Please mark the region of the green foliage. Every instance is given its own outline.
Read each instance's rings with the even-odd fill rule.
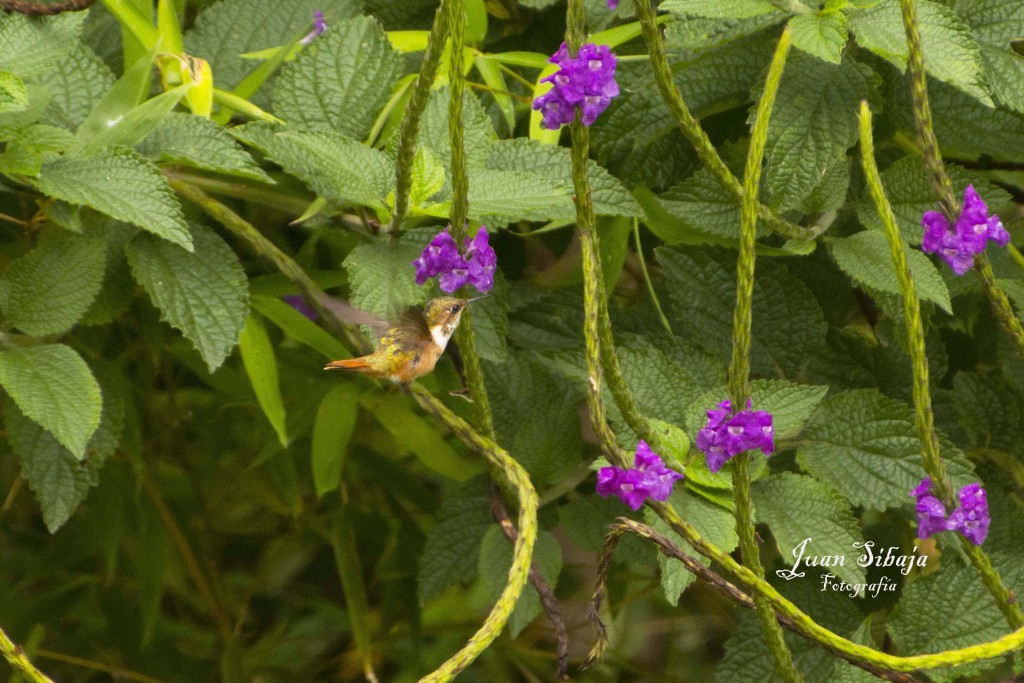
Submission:
[[[485,534],[481,546],[478,572],[481,578],[482,590],[487,603],[494,602],[505,585],[509,567],[511,566],[513,546],[502,534],[500,529],[492,524]],[[562,567],[562,558],[559,545],[554,536],[547,532],[542,531],[538,536],[533,556],[535,565],[540,574],[551,587],[555,589],[558,575]],[[514,608],[508,622],[509,634],[514,638],[532,621],[541,613],[541,602],[539,594],[533,586],[528,586]]]
[[[788,24],[793,34],[793,43],[796,48],[825,61],[838,64],[842,59],[842,53],[847,41],[846,15],[838,12],[824,14],[795,15]]]
[[[172,113],[137,146],[138,152],[162,162],[176,163],[194,168],[266,182],[272,182],[270,178],[236,142],[223,129],[207,119],[182,113]]]

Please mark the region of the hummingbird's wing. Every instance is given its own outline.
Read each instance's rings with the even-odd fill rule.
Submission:
[[[376,338],[385,334],[392,325],[385,319],[353,306],[346,300],[334,297],[325,297],[322,302],[324,306],[330,310],[341,320],[352,325],[368,325]]]
[[[420,338],[426,337],[430,336],[430,330],[422,308],[417,306],[413,306],[405,310],[396,326],[402,332]]]

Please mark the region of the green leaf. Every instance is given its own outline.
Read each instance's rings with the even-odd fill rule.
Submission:
[[[8,141],[14,138],[31,125],[40,119],[49,103],[51,98],[49,91],[41,87],[29,84],[26,88],[28,103],[27,107],[21,111],[5,113],[0,119],[0,140]]]
[[[23,413],[55,437],[57,442],[80,460],[85,456],[86,448],[100,421],[102,398],[99,386],[89,368],[78,354],[69,347],[61,344],[51,344],[21,348],[11,348],[0,351],[0,383]]]
[[[486,532],[481,546],[478,570],[481,580],[485,600],[488,605],[495,603],[506,584],[513,557],[513,545],[502,533],[498,526],[492,525]],[[551,588],[555,589],[562,566],[561,548],[554,536],[546,531],[539,531],[534,548],[533,564]],[[535,618],[540,614],[542,607],[539,595],[534,587],[528,583],[508,619],[507,626],[510,636],[514,638]]]
[[[105,150],[97,155],[87,158],[68,156],[43,164],[37,183],[39,190],[47,195],[78,205],[85,205],[119,220],[130,223],[187,249],[192,250],[192,242],[178,202],[158,168],[137,154],[123,150]]]
[[[869,229],[847,238],[836,238],[831,243],[831,252],[838,266],[857,282],[868,287],[892,294],[901,294],[886,235]],[[934,302],[948,313],[952,314],[952,306],[948,289],[937,269],[923,253],[910,248],[906,253],[918,300]]]
[[[1019,395],[1001,375],[994,373],[958,372],[953,381],[954,399],[960,424],[967,434],[971,444],[984,448],[1000,450],[1010,453],[1018,452],[1024,423],[1024,406]]]
[[[209,228],[194,224],[191,235],[196,247],[192,253],[176,245],[147,234],[139,234],[129,242],[126,253],[134,275],[161,312],[163,319],[180,331],[192,342],[212,372],[217,369],[238,342],[247,314],[248,291],[244,272],[238,258],[226,243]]]
[[[448,108],[450,97],[450,90],[445,86],[431,92],[421,117],[417,146],[429,149],[445,166],[447,176],[451,177],[451,152],[448,121]],[[477,98],[467,89],[463,98],[463,128],[467,167],[472,172],[485,164],[495,135],[490,119]]]
[[[507,356],[507,341],[509,326],[507,309],[509,295],[508,284],[499,270],[495,275],[494,284],[487,298],[472,305],[472,320],[476,341],[476,350],[481,359],[498,363],[504,362]]]
[[[285,412],[278,375],[277,361],[272,344],[263,321],[259,316],[250,314],[247,318],[238,341],[242,362],[260,406],[275,432],[281,445],[286,448],[289,443]]]
[[[806,476],[786,472],[754,482],[751,492],[758,522],[767,524],[771,529],[784,563],[800,555],[796,548],[806,539],[811,538],[807,545],[807,555],[851,557],[851,561],[827,569],[840,579],[852,584],[865,583],[865,570],[852,559],[861,553],[856,552],[853,544],[863,542],[862,532],[846,501],[826,485]]]
[[[445,169],[443,163],[433,155],[428,148],[416,148],[412,169],[412,183],[409,200],[412,207],[419,207],[427,204],[429,199],[441,192],[445,185]],[[389,203],[393,203],[393,193],[388,198]]]
[[[800,53],[790,55],[778,92],[776,105],[770,121],[766,153],[766,180],[772,207],[786,209],[793,208],[810,195],[858,137],[856,110],[860,102],[873,94],[873,72],[866,66],[847,60],[840,64],[833,64]]]
[[[501,227],[518,220],[572,220],[575,216],[575,208],[572,202],[572,188],[568,178],[556,181],[539,174],[480,169],[473,173],[468,194],[470,218],[493,227]],[[447,216],[449,210],[445,209],[441,214]]]
[[[109,67],[87,46],[78,44],[64,57],[57,68],[51,70],[37,81],[52,97],[44,118],[44,122],[71,130],[77,129],[94,109],[115,82],[115,78]]]
[[[648,421],[652,430],[657,434],[661,441],[662,451],[658,453],[670,468],[683,471],[685,467],[686,457],[691,445],[688,435],[681,428],[661,420],[649,419]]]
[[[916,433],[911,409],[905,404],[887,397],[872,389],[862,389],[840,393],[830,397],[820,405],[804,429],[797,455],[799,465],[818,479],[830,485],[854,505],[862,505],[881,510],[911,503],[910,491],[917,486],[925,475],[921,462],[921,445]],[[959,450],[942,440],[942,451],[951,478],[958,487],[976,480],[972,467]]]
[[[41,76],[53,68],[78,44],[85,13],[69,13],[49,17],[30,17],[17,13],[5,13],[0,19],[0,70],[11,72],[21,78],[31,78]]]
[[[685,490],[678,486],[668,503],[685,519],[694,526],[701,536],[726,552],[731,552],[739,544],[735,528],[735,518],[731,512]],[[684,567],[682,563],[658,553],[658,561],[661,572],[661,584],[667,600],[671,605],[676,606],[682,593],[694,581],[695,576]],[[680,537],[662,520],[650,511],[645,509],[645,520],[658,531],[677,543],[686,553],[706,566],[710,566],[710,561],[695,550]]]
[[[742,19],[780,11],[769,0],[664,0],[658,9],[682,15],[721,19]]]
[[[976,158],[982,155],[990,155],[994,161],[1012,161],[1024,157],[1024,115],[988,106],[952,87],[935,80],[928,85],[933,114],[933,126],[944,155],[955,158]],[[900,125],[910,131],[913,126],[912,110],[902,110],[903,105],[909,106],[910,95],[908,88],[906,93],[898,92],[900,100],[893,112],[900,117]]]
[[[401,73],[402,58],[391,46],[379,24],[369,16],[331,23],[325,34],[306,47],[296,60],[283,66],[273,88],[274,113],[296,127],[332,130],[354,139],[365,139],[379,112],[389,98],[392,86]]]
[[[457,583],[470,581],[475,578],[477,571],[477,559],[485,534],[494,527],[494,521],[490,513],[489,485],[485,477],[477,477],[461,484],[449,486],[432,525],[427,532],[423,552],[419,559],[417,577],[417,592],[420,602],[424,603],[440,594],[446,588]]]
[[[783,22],[790,17],[786,12],[762,13],[746,19],[734,20],[723,20],[711,18],[675,15],[665,28],[666,45],[670,52],[692,50],[697,51],[724,46],[745,37],[758,33]],[[679,7],[678,2],[673,5]]]
[[[735,240],[739,238],[739,199],[705,168],[700,170],[655,199],[676,220],[668,223],[670,232],[658,230],[658,236],[669,243],[681,242],[692,243],[701,235],[709,235]],[[763,235],[765,231],[759,221],[758,234]]]
[[[881,173],[882,182],[896,218],[903,239],[913,245],[920,245],[923,237],[922,216],[926,211],[936,210],[938,206],[927,175],[919,157],[907,156],[896,161]],[[963,191],[969,183],[974,186],[992,212],[1008,204],[1012,198],[1007,192],[982,177],[953,164],[946,164],[957,197],[963,197]],[[858,217],[865,226],[879,231],[884,230],[872,201],[866,197],[858,206]]]
[[[101,287],[105,270],[106,246],[102,240],[71,236],[58,236],[43,241],[32,251],[11,262],[4,274],[4,279],[11,285],[6,311],[11,322],[27,335],[41,336],[64,332],[81,319],[96,297]]]
[[[166,119],[192,86],[185,84],[167,91],[153,97],[128,110],[114,119],[108,119],[100,130],[90,130],[86,124],[79,128],[77,139],[85,144],[79,152],[84,155],[93,154],[105,148],[114,146],[133,147],[159,126],[162,121]]]
[[[758,276],[754,283],[751,359],[753,371],[764,376],[796,378],[801,376],[814,353],[822,347],[827,327],[822,313],[810,290],[776,261],[766,260],[758,265]],[[721,252],[684,251],[663,247],[656,250],[671,292],[674,312],[673,329],[684,330],[702,347],[726,360],[730,350],[735,299],[735,260]]]
[[[258,63],[242,58],[243,54],[280,46],[308,32],[312,26],[314,10],[321,9],[329,26],[328,33],[317,40],[327,40],[333,27],[361,12],[361,5],[357,0],[291,0],[287,3],[276,0],[223,0],[210,6],[197,17],[193,27],[184,37],[186,53],[204,58],[210,62],[219,88],[230,90],[239,84],[246,75],[257,67]]]
[[[335,359],[351,356],[349,350],[329,333],[283,300],[261,295],[252,295],[251,300],[252,307],[268,320],[272,322],[291,338],[319,352],[326,358]]]
[[[486,166],[489,170],[532,173],[542,176],[553,183],[564,183],[571,175],[571,154],[568,148],[547,145],[524,138],[515,138],[508,140],[498,140],[491,144]],[[592,199],[596,214],[601,215],[638,217],[643,214],[629,191],[621,182],[592,160],[588,160],[588,173],[592,189]]]
[[[28,108],[29,102],[28,92],[25,85],[20,78],[9,72],[0,71],[0,113],[8,113],[22,111]]]
[[[82,142],[87,142],[102,134],[110,127],[117,127],[129,112],[145,102],[151,88],[153,63],[158,49],[154,47],[129,66],[121,77],[117,79],[106,93],[99,100],[79,127],[76,135]]]
[[[415,284],[415,271],[411,264],[419,256],[423,246],[412,242],[407,236],[397,240],[386,238],[359,245],[349,253],[343,264],[349,275],[352,295],[351,303],[358,308],[389,320],[397,320],[405,309],[412,305],[423,303],[426,299],[426,289]]]
[[[282,166],[287,172],[305,182],[319,196],[343,206],[365,206],[374,210],[383,221],[390,214],[385,200],[394,183],[393,162],[383,153],[337,133],[322,131],[296,132],[285,131],[272,136],[248,137],[248,141],[257,142],[257,146],[263,146],[269,158]],[[244,130],[238,136],[247,141]]]
[[[1006,622],[973,567],[947,563],[943,557],[943,566],[939,571],[909,583],[888,622],[893,640],[901,653],[925,654],[960,648],[993,640],[1006,634],[1008,630]],[[978,674],[998,664],[999,659],[977,662],[957,668],[955,672],[932,671],[930,675],[940,682]]]
[[[794,47],[822,60],[836,64],[841,62],[843,50],[847,42],[846,15],[839,11],[825,14],[806,14],[794,16],[789,22]]]
[[[1011,43],[1020,37],[1024,23],[1024,5],[1013,0],[957,0],[951,4],[960,17],[970,25],[972,37],[978,42],[981,49],[982,67],[993,99],[1001,106],[1024,114],[1024,89],[1018,87],[1024,77],[1024,57],[1013,50]]]
[[[312,430],[311,465],[314,485],[318,499],[339,486],[347,454],[348,446],[354,430],[358,413],[358,388],[352,382],[334,386],[325,394],[318,407]]]
[[[993,104],[984,82],[979,48],[970,35],[968,26],[953,9],[932,0],[917,0],[916,5],[917,22],[920,33],[926,72],[934,78],[946,82],[988,106]],[[871,51],[904,70],[909,54],[901,16],[899,0],[884,0],[878,4],[850,15],[849,23],[859,45]]]
[[[269,183],[274,182],[254,161],[223,128],[212,121],[203,117],[173,111],[161,124],[136,146],[138,152],[161,161]]]

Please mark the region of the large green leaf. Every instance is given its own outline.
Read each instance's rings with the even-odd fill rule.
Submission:
[[[48,72],[37,81],[53,96],[44,118],[45,122],[72,130],[77,129],[99,102],[115,81],[114,76],[110,69],[89,47],[80,44],[75,46],[61,61],[57,67]]]
[[[982,74],[979,48],[971,36],[967,25],[956,12],[942,3],[931,0],[917,0],[916,7],[918,29],[920,33],[926,72],[933,77],[950,84],[990,107],[992,102]],[[850,15],[850,26],[859,44],[897,66],[901,70],[905,69],[909,52],[903,26],[899,0],[884,0],[878,4]]]
[[[1024,4],[1013,0],[956,0],[951,4],[957,13],[970,27],[972,36],[980,45],[982,66],[992,97],[999,105],[1020,113],[1024,113],[1024,88],[1019,87],[1024,77],[1024,57],[1013,50],[1011,43],[1024,34]]]
[[[196,251],[190,252],[172,243],[141,233],[128,242],[127,254],[134,276],[148,293],[166,321],[179,330],[192,342],[212,372],[217,369],[238,342],[248,309],[248,290],[245,275],[237,257],[227,244],[209,228],[194,225],[191,234]]]
[[[246,320],[239,339],[239,346],[241,358],[260,407],[273,428],[282,447],[287,447],[289,442],[285,409],[280,386],[276,356],[264,322],[258,315],[250,314]]]
[[[472,174],[468,195],[470,218],[494,226],[503,226],[518,220],[572,220],[575,216],[575,208],[572,202],[572,185],[567,177],[558,182],[538,173],[529,173],[481,169]],[[445,209],[443,215],[449,212]]]
[[[50,17],[30,17],[17,13],[5,12],[0,18],[0,70],[11,72],[22,78],[40,77],[55,66],[78,44],[85,13],[67,13]]]
[[[721,19],[742,19],[780,11],[769,0],[664,0],[658,9],[684,15]]]
[[[4,273],[4,278],[11,287],[6,309],[8,317],[15,326],[27,334],[39,336],[64,332],[81,319],[97,296],[103,280],[107,248],[103,240],[73,236],[58,236],[41,242],[35,249],[12,262]]]
[[[339,487],[350,440],[355,428],[358,411],[358,388],[352,383],[344,383],[331,388],[324,396],[318,407],[312,430],[311,459],[311,468],[314,485],[318,498]]]
[[[273,182],[270,178],[222,127],[203,117],[176,112],[170,115],[136,147],[140,153],[155,158],[160,161],[186,165],[195,168],[267,182]]]
[[[0,384],[23,413],[55,437],[57,442],[79,460],[86,455],[86,448],[100,421],[102,398],[100,389],[90,369],[74,349],[61,344],[51,344],[21,348],[11,348],[0,351]]]
[[[112,217],[138,226],[175,244],[191,250],[192,242],[178,202],[160,171],[151,162],[132,152],[121,150],[107,150],[87,158],[68,156],[43,164],[37,183],[39,190],[50,196],[78,205],[85,205]]]
[[[921,461],[921,445],[916,433],[911,409],[905,404],[887,397],[871,388],[840,393],[830,397],[820,405],[803,431],[797,457],[799,464],[812,475],[831,486],[853,504],[882,509],[906,505],[912,501],[910,491],[917,486],[925,475]],[[943,440],[942,450],[949,474],[958,487],[976,480],[972,467],[959,450]]]
[[[831,250],[836,263],[857,282],[870,288],[893,294],[901,293],[886,236],[877,231],[867,230],[846,238],[836,238],[831,243]],[[935,303],[948,313],[953,313],[948,289],[937,269],[921,251],[909,249],[906,254],[918,299]]]
[[[806,552],[808,556],[841,556],[846,561],[840,566],[830,567],[829,571],[839,579],[854,584],[865,583],[865,570],[854,561],[861,553],[853,544],[864,542],[859,526],[846,501],[826,485],[810,477],[789,473],[781,473],[755,482],[751,492],[758,521],[768,525],[777,543],[784,564],[789,564],[801,554],[797,547],[807,539]]]
[[[385,238],[358,246],[349,253],[343,264],[349,275],[352,293],[351,302],[356,307],[389,320],[397,320],[403,311],[411,305],[423,303],[426,299],[426,289],[415,284],[415,270],[411,264],[420,254],[423,247],[407,238],[397,239]]]
[[[825,61],[837,64],[841,61],[843,52],[848,36],[846,28],[846,15],[840,12],[832,12],[820,14],[803,14],[795,16],[789,21],[789,27],[792,32],[793,46],[809,54]]]
[[[379,112],[389,98],[392,85],[400,74],[402,63],[400,56],[391,46],[379,25],[371,18],[360,17],[331,24],[326,33],[307,47],[294,62],[285,65],[273,85],[274,113],[293,125],[308,128],[333,130],[357,140],[365,138]]]

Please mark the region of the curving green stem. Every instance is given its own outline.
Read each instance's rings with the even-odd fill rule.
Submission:
[[[925,350],[925,339],[919,304],[912,275],[908,265],[904,244],[898,230],[896,218],[885,193],[874,157],[871,112],[866,102],[862,102],[860,112],[860,139],[863,169],[869,190],[885,230],[903,301],[904,320],[908,334],[908,348],[913,370],[913,397],[915,408],[915,423],[922,446],[923,465],[948,509],[952,509],[956,504],[954,488],[948,478],[940,452],[938,437],[935,431],[930,389],[929,368]],[[1009,590],[1005,586],[985,553],[959,533],[958,540],[1012,629],[1024,626],[1024,616]]]
[[[770,65],[763,93],[758,103],[745,169],[740,222],[740,244],[737,271],[737,301],[734,313],[732,340],[732,354],[729,371],[729,391],[733,411],[742,411],[749,397],[750,354],[752,319],[752,304],[756,257],[755,250],[758,213],[758,192],[769,121],[791,43],[791,35],[788,27],[781,35]],[[737,527],[743,561],[759,579],[763,579],[764,573],[756,537],[750,488],[749,451],[737,455],[731,462]],[[763,596],[754,596],[754,604],[778,673],[787,683],[800,683],[803,679],[795,665],[772,607]]]
[[[423,681],[438,682],[450,680],[469,664],[499,635],[522,591],[528,577],[537,531],[538,497],[526,471],[509,454],[491,439],[479,433],[420,385],[413,384],[408,389],[422,409],[440,421],[471,449],[483,456],[492,467],[505,489],[516,496],[519,504],[518,521],[519,532],[513,546],[513,562],[509,574],[509,581],[484,624],[470,640],[466,646]],[[231,233],[240,239],[260,257],[268,261],[301,290],[305,298],[317,311],[326,326],[341,338],[354,340],[353,348],[364,350],[366,346],[357,329],[341,320],[322,304],[329,298],[291,257],[284,253],[253,226],[230,209],[193,186],[180,181],[171,181],[172,187],[182,195],[195,203]]]
[[[909,51],[908,66],[911,82],[912,104],[917,134],[925,168],[934,192],[938,198],[943,212],[951,225],[956,223],[961,207],[943,163],[940,149],[933,128],[921,39],[917,24],[915,0],[900,0],[901,10]],[[987,256],[983,253],[976,256],[974,271],[979,280],[996,318],[1007,332],[1019,355],[1024,359],[1024,327],[1013,309],[1007,296],[996,281]]]
[[[656,20],[656,14],[650,0],[634,0],[638,20],[641,26],[657,85],[662,96],[685,137],[695,149],[699,158],[720,183],[742,202],[744,191],[739,180],[730,171],[696,118],[689,109],[674,82],[663,39]],[[775,211],[757,202],[756,207],[758,216],[771,230],[791,239],[808,240],[815,238],[819,233],[819,229],[802,227],[785,220]]]
[[[395,208],[391,226],[392,231],[400,230],[407,212],[412,183],[412,171],[416,143],[421,117],[438,70],[440,60],[448,33],[448,14],[443,0],[436,11],[425,51],[398,134],[398,148],[396,158],[396,175]]]
[[[1,628],[0,630],[0,653],[12,668],[32,683],[53,683],[55,682],[34,666],[22,648],[13,642]]]

